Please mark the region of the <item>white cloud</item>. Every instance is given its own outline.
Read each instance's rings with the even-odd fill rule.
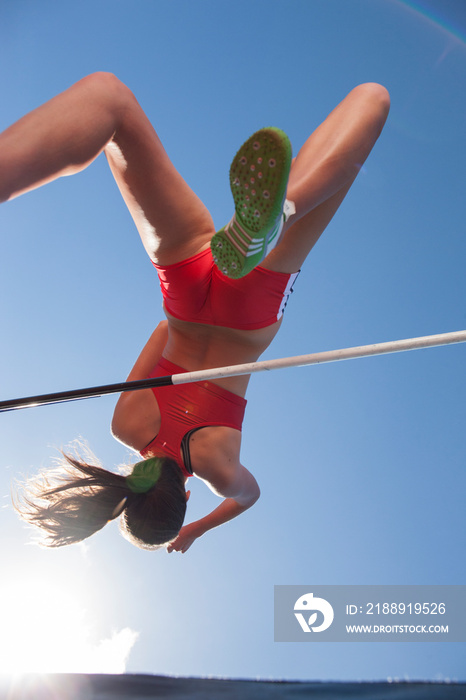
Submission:
[[[114,632],[110,638],[102,640],[91,652],[89,660],[90,666],[86,672],[93,673],[111,673],[115,674],[124,673],[126,669],[126,665],[131,651],[139,635],[139,633],[129,628],[125,628],[117,632]]]

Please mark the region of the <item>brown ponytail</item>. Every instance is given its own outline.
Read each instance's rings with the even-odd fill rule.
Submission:
[[[42,473],[26,482],[21,488],[21,493],[14,498],[14,506],[23,519],[41,529],[43,536],[41,544],[48,547],[58,547],[82,541],[104,527],[106,523],[122,514],[120,525],[123,536],[136,546],[146,549],[155,549],[175,538],[182,526],[186,509],[186,496],[183,477],[177,463],[168,458],[160,458],[160,476],[156,484],[145,493],[134,493],[128,484],[126,477],[87,463],[81,458],[64,453],[58,469]]]

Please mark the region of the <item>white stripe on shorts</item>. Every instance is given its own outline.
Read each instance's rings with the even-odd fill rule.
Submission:
[[[279,311],[277,315],[277,322],[281,318],[283,314],[289,298],[293,290],[293,286],[300,272],[299,271],[290,275],[287,285],[284,291],[282,301],[280,305]]]

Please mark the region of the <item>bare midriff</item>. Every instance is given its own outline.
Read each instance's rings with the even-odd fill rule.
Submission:
[[[281,320],[268,327],[255,330],[240,330],[217,326],[213,326],[188,322],[177,319],[165,312],[169,323],[169,332],[168,341],[164,351],[164,357],[173,363],[190,371],[255,362],[267,348],[275,336],[281,324]],[[250,375],[214,379],[213,382],[240,396],[244,396],[250,379]]]

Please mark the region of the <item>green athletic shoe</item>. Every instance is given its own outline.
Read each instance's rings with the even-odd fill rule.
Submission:
[[[235,205],[235,213],[229,223],[214,235],[211,241],[212,254],[217,267],[227,276],[233,279],[243,277],[261,262],[277,243],[286,217],[284,210],[286,192],[292,157],[291,145],[286,134],[279,129],[271,127],[262,129],[251,136],[242,146],[234,158],[230,168],[230,184]]]

